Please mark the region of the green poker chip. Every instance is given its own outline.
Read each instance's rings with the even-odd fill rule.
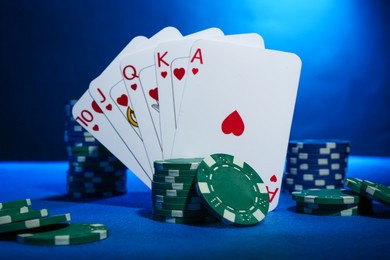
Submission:
[[[173,224],[200,224],[213,223],[218,222],[218,219],[212,216],[200,217],[188,217],[184,218],[180,217],[169,217],[165,216],[153,215],[153,220],[157,221],[162,222]]]
[[[318,209],[321,210],[342,210],[352,208],[357,206],[359,205],[355,203],[353,204],[326,204],[310,203],[296,202],[296,206],[300,208]]]
[[[197,210],[179,210],[161,209],[153,208],[153,214],[156,215],[160,216],[181,218],[186,217],[191,217],[189,218],[196,217],[203,217],[210,216],[210,212],[209,211],[205,209]]]
[[[154,161],[154,166],[155,170],[170,170],[174,169],[179,170],[195,170],[198,168],[199,164],[202,160],[202,158],[176,158],[174,159],[160,160]]]
[[[169,176],[153,175],[153,180],[154,182],[165,183],[181,183],[191,185],[194,183],[194,177],[177,177]]]
[[[203,199],[205,204],[210,211],[214,215],[218,218],[226,222],[242,226],[255,225],[264,219],[268,212],[269,206],[269,196],[266,186],[255,170],[246,163],[238,158],[231,155],[223,154],[214,154],[207,157],[199,164],[198,173],[196,177],[196,185],[199,196]]]
[[[20,207],[17,207],[8,209],[0,210],[0,217],[8,215],[13,215],[26,213],[31,211],[32,209],[32,207],[30,206],[24,206]]]
[[[17,236],[17,242],[22,244],[44,246],[74,245],[94,242],[106,239],[108,236],[108,227],[104,225],[100,224],[76,223],[62,223],[53,225],[43,228],[41,228],[35,232],[19,234]]]
[[[181,190],[163,189],[156,189],[152,188],[152,196],[157,196],[159,195],[167,197],[191,197],[198,196],[196,189],[185,190]]]
[[[1,225],[0,226],[0,233],[4,233],[18,231],[32,229],[38,228],[44,226],[46,226],[63,222],[68,222],[72,219],[69,213],[67,214],[51,216],[43,218],[38,218],[12,223]]]
[[[364,190],[368,197],[372,199],[387,205],[390,205],[390,187],[377,183],[366,180],[364,180],[361,184],[361,189]]]
[[[163,176],[182,177],[192,177],[194,178],[197,173],[197,169],[193,170],[185,170],[175,169],[159,170],[155,169],[154,172],[155,175],[159,176]]]
[[[200,203],[189,203],[177,204],[173,204],[161,202],[155,202],[153,205],[154,208],[157,209],[176,210],[186,210],[190,211],[205,210],[204,206]]]
[[[31,200],[29,199],[22,199],[24,200],[20,200],[7,202],[0,203],[0,210],[8,209],[13,208],[21,207],[26,206],[31,206]]]
[[[170,204],[197,204],[201,203],[201,198],[197,196],[176,197],[171,197],[160,195],[153,195],[152,198],[153,202],[167,203]]]
[[[169,183],[157,182],[153,181],[152,184],[152,189],[158,189],[183,190],[187,190],[194,189],[195,191],[195,186],[194,184],[176,183]]]
[[[328,204],[355,204],[359,202],[359,197],[353,192],[347,190],[341,189],[305,189],[307,190],[295,191],[292,192],[292,198],[297,202],[309,203]]]
[[[47,209],[41,209],[43,210],[32,211],[19,214],[7,215],[1,216],[0,219],[0,226],[3,225],[5,225],[11,223],[22,221],[38,218],[40,218],[48,216],[49,213]]]
[[[330,210],[332,209],[316,209],[301,207],[296,207],[296,211],[300,213],[315,215],[326,216],[353,216],[358,215],[358,208],[357,206],[345,209],[338,210],[340,209]]]

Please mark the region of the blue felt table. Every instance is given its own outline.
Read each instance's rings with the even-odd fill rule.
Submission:
[[[122,196],[92,201],[77,201],[69,199],[65,196],[67,162],[12,163],[2,162],[0,166],[0,202],[31,198],[34,208],[47,208],[54,214],[71,213],[73,222],[103,223],[110,227],[110,235],[108,239],[95,243],[73,246],[42,247],[22,245],[12,241],[0,240],[0,259],[72,259],[108,259],[148,259],[152,258],[175,259],[217,259],[221,258],[234,259],[242,258],[259,259],[271,258],[322,259],[388,259],[390,255],[390,208],[378,203],[374,204],[375,216],[325,217],[294,213],[294,202],[289,194],[282,193],[277,209],[269,213],[263,222],[257,226],[245,228],[232,227],[221,224],[214,224],[194,226],[162,223],[151,220],[151,192],[135,177],[129,172],[127,185],[128,193]],[[351,156],[347,176],[364,178],[390,185],[390,158]]]

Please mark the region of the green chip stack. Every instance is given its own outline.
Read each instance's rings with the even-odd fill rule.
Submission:
[[[126,180],[127,176],[126,167],[114,156],[96,139],[79,124],[72,116],[72,111],[73,105],[78,101],[72,100],[65,106],[66,116],[64,138],[66,146],[69,164],[69,168],[67,172],[67,190],[69,195],[74,198],[90,198],[109,197],[126,193]]]
[[[290,192],[298,190],[318,188],[323,189],[332,189],[343,188],[343,181],[345,177],[347,169],[348,156],[350,152],[350,141],[345,140],[331,139],[321,140],[307,139],[305,140],[291,140],[288,145],[288,147],[285,172],[283,182],[283,186],[284,190]]]
[[[57,245],[68,245],[88,243],[102,240],[108,237],[108,227],[101,224],[75,223],[70,223],[71,217],[70,213],[57,215],[50,215],[47,209],[34,210],[30,199],[22,200],[0,203],[0,238],[11,238],[22,244],[46,246]]]
[[[292,197],[296,202],[296,211],[300,213],[324,216],[344,216],[365,215],[369,213],[372,207],[371,201],[361,199],[361,196],[353,191],[342,189],[305,189],[307,190],[296,191],[292,192]]]
[[[200,158],[194,158],[192,159],[174,159],[155,161],[154,164],[154,171],[152,187],[153,219],[158,221],[177,224],[191,224],[216,222],[216,220],[203,205],[196,191],[195,184],[195,178],[199,164],[203,160]]]

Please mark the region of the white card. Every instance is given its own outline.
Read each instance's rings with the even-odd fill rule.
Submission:
[[[141,134],[144,145],[151,163],[162,158],[162,148],[159,136],[160,132],[159,127],[160,127],[158,109],[158,96],[157,86],[154,68],[154,49],[161,41],[170,41],[182,38],[182,36],[178,30],[172,27],[164,28],[164,35],[158,38],[158,41],[150,41],[148,48],[133,54],[129,55],[122,59],[120,66],[123,78],[126,85],[127,92],[134,110]]]
[[[89,93],[87,90],[73,107],[72,114],[75,119],[83,128],[89,132],[130,170],[147,186],[151,189],[151,180],[145,170],[140,165],[135,157],[126,146],[115,130],[105,116],[100,108]]]
[[[163,156],[164,160],[168,158],[172,149],[174,134],[176,127],[176,113],[174,103],[172,84],[172,74],[170,69],[170,65],[175,58],[188,56],[192,45],[196,40],[205,38],[222,36],[223,32],[219,29],[215,28],[211,28],[187,36],[180,40],[160,43],[154,51],[155,67],[157,82],[158,90],[160,125],[160,139],[162,144]],[[141,80],[144,77],[140,76]]]
[[[120,62],[124,56],[143,49],[151,45],[154,45],[169,34],[171,30],[170,28],[165,28],[146,41],[144,41],[133,48],[125,48],[114,60],[108,67],[105,72],[90,84],[89,90],[92,96],[98,103],[102,107],[106,117],[111,123],[126,145],[132,152],[147,172],[149,176],[152,180],[153,170],[152,162],[149,158],[142,140],[140,137],[140,129],[129,123],[123,115],[116,100],[111,98],[110,93],[112,88],[117,88],[121,85],[125,86],[119,66]],[[133,107],[130,101],[130,107],[133,108]],[[135,111],[135,119],[137,115]]]
[[[165,99],[163,95],[170,95],[173,101],[174,113],[169,116],[164,113],[159,114],[164,118],[161,123],[161,132],[166,134],[163,138],[164,142],[164,158],[169,158],[171,154],[172,150],[174,135],[175,134],[182,96],[185,85],[185,80],[187,75],[193,73],[192,71],[186,72],[188,64],[190,60],[190,51],[191,47],[186,44],[182,47],[176,47],[184,53],[180,58],[179,54],[171,63],[169,76],[172,74],[170,86],[171,90],[159,93],[161,102]],[[209,38],[210,40],[224,42],[253,47],[264,48],[264,40],[260,35],[253,33],[247,34],[231,35]],[[197,39],[193,40],[188,40],[188,42],[194,43]],[[164,103],[161,107],[165,108]],[[157,77],[158,79],[158,72]]]
[[[118,84],[114,86],[113,86],[110,91],[110,97],[113,102],[118,108],[122,113],[123,117],[129,122],[141,140],[142,140],[142,137],[139,130],[137,121],[134,110],[131,106],[131,104],[127,94],[126,86],[123,84]],[[123,81],[120,82],[123,83]]]
[[[187,157],[203,157],[215,153],[225,153],[234,155],[245,161],[254,168],[267,186],[270,196],[270,210],[274,209],[278,203],[285,159],[299,79],[301,66],[301,60],[294,54],[224,43],[208,40],[199,40],[192,47],[190,57],[195,57],[196,62],[189,63],[188,71],[197,71],[189,74],[186,81],[172,153],[172,158]]]

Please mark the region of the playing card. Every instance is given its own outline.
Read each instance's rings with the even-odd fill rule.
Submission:
[[[157,71],[157,79],[159,79],[159,96],[162,109],[160,109],[161,126],[161,130],[164,147],[164,158],[168,158],[171,154],[173,144],[173,140],[177,125],[178,116],[184,87],[185,87],[185,79],[188,72],[186,72],[190,57],[189,57],[191,45],[200,38],[193,38],[176,42],[160,44],[156,51],[163,53],[164,48],[175,50],[172,53],[173,59],[170,63],[170,72],[166,76],[171,82],[167,83],[167,80],[161,80],[163,71],[159,73]],[[232,43],[240,45],[257,47],[258,48],[264,48],[264,43],[263,39],[260,35],[253,33],[245,34],[210,37],[206,38],[215,41]],[[196,57],[192,57],[191,59],[192,63],[197,61]],[[188,73],[196,73],[195,70]],[[170,99],[171,104],[168,103]]]
[[[170,69],[170,65],[175,58],[188,56],[190,51],[191,46],[197,39],[222,36],[223,32],[219,29],[215,28],[210,28],[185,37],[183,39],[174,41],[164,42],[158,45],[154,51],[155,65],[152,69],[155,69],[158,89],[158,93],[160,124],[160,137],[163,149],[163,158],[168,158],[171,151],[175,129],[176,129],[176,113],[174,103],[172,84],[172,74]],[[144,78],[140,75],[141,80]]]
[[[105,115],[128,148],[134,155],[147,172],[149,177],[152,178],[153,170],[152,162],[147,153],[143,141],[142,133],[137,126],[138,122],[138,117],[137,112],[133,110],[133,106],[131,102],[129,102],[130,109],[132,109],[131,118],[136,119],[137,124],[131,124],[123,115],[120,108],[121,105],[117,104],[118,99],[112,99],[110,92],[112,88],[120,88],[121,85],[125,86],[119,66],[120,62],[124,56],[142,49],[146,48],[151,45],[153,46],[162,39],[170,35],[172,31],[176,32],[176,29],[169,27],[162,30],[149,39],[134,47],[125,48],[111,63],[105,71],[96,79],[90,84],[89,90],[92,96],[102,108]],[[140,132],[142,138],[140,138]]]
[[[114,86],[113,86],[110,91],[110,97],[113,102],[118,108],[122,113],[123,116],[128,122],[132,127],[142,141],[142,139],[141,134],[140,134],[137,121],[134,110],[131,106],[130,101],[127,94],[126,86],[123,84],[118,84]]]
[[[248,163],[256,170],[267,186],[270,197],[270,210],[274,209],[278,203],[285,159],[300,73],[301,63],[300,59],[294,54],[208,40],[199,40],[192,47],[188,69],[189,73],[186,81],[171,158],[188,157],[202,157],[215,153],[225,153],[235,155]]]
[[[83,128],[89,132],[130,170],[146,185],[151,189],[151,180],[148,176],[147,172],[145,171],[131,152],[126,146],[115,130],[107,119],[98,105],[93,99],[87,90],[74,106],[72,112],[74,118]]]
[[[144,145],[151,163],[156,160],[162,159],[162,148],[160,140],[159,106],[157,85],[154,66],[154,49],[161,41],[169,41],[182,38],[182,36],[178,30],[169,26],[163,30],[165,34],[161,34],[158,40],[153,41],[150,39],[148,47],[136,53],[134,53],[122,59],[120,66],[127,91],[129,97],[134,110]]]
[[[102,110],[104,114],[124,143],[129,151],[133,154],[142,167],[146,172],[151,180],[152,176],[152,167],[148,159],[142,140],[139,136],[139,132],[136,127],[128,123],[123,117],[120,110],[110,97],[110,88],[114,86],[123,84],[120,72],[118,68],[121,57],[126,54],[138,50],[150,41],[144,37],[135,37],[117,56],[109,65],[98,78],[94,79],[90,84],[89,89],[90,94]],[[129,131],[124,136],[122,129],[125,128]]]

